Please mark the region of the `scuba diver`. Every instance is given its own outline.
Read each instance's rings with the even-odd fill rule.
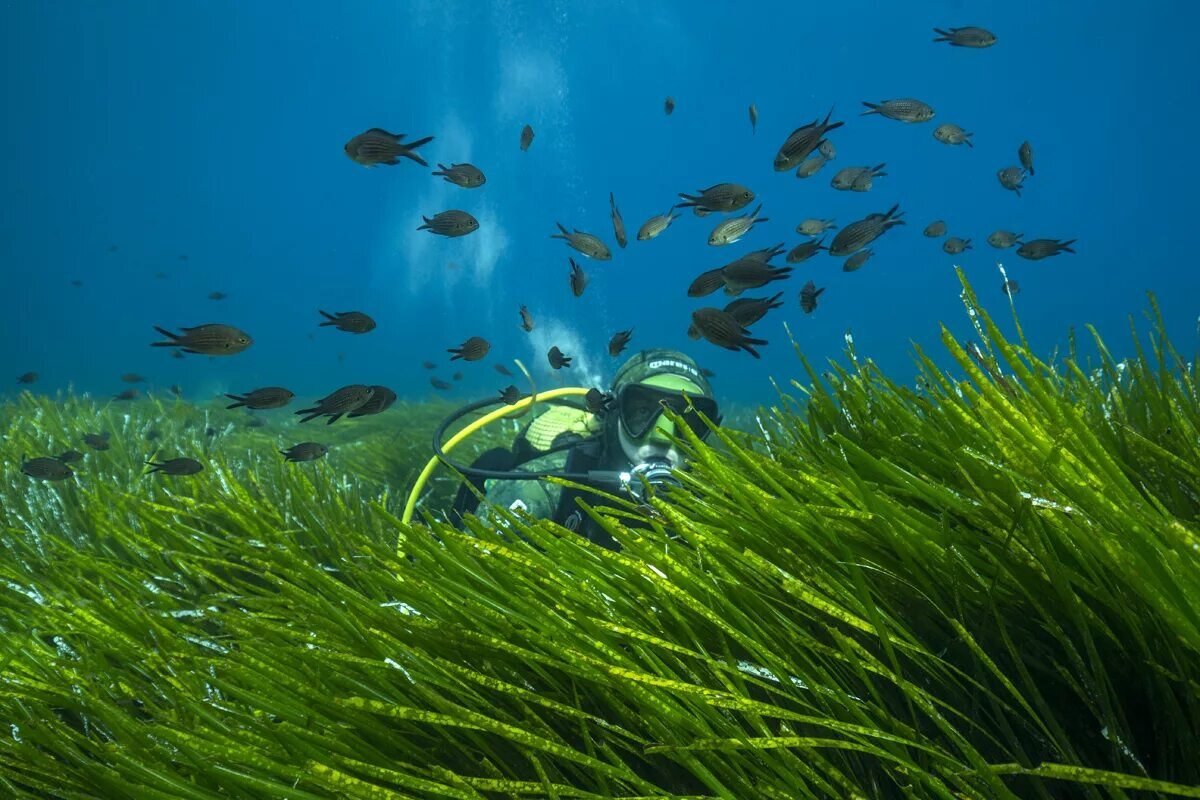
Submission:
[[[622,494],[641,502],[649,493],[680,485],[671,471],[686,467],[685,458],[672,440],[677,424],[663,412],[666,407],[703,439],[720,420],[710,384],[692,358],[672,349],[648,349],[631,356],[617,371],[608,394],[595,389],[556,389],[538,395],[537,402],[547,407],[523,428],[511,447],[497,447],[482,454],[469,466],[455,464],[444,455],[441,438],[451,423],[471,412],[500,402],[488,400],[466,406],[441,425],[433,440],[436,457],[460,471],[469,484],[459,487],[450,520],[460,525],[463,515],[473,513],[485,520],[495,521],[494,509],[501,508],[536,518],[551,520],[608,549],[619,549],[616,541],[581,509],[575,500],[582,497],[593,503],[605,501],[590,491],[551,482],[546,477],[558,477],[611,494]],[[586,395],[586,405],[577,402]]]

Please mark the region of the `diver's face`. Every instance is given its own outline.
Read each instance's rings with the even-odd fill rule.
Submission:
[[[635,464],[658,460],[666,460],[674,468],[682,468],[687,460],[671,442],[671,436],[674,432],[674,423],[661,413],[653,426],[644,436],[632,438],[622,422],[618,421],[618,435],[622,450],[631,464]]]

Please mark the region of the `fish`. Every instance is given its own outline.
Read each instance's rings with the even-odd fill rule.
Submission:
[[[827,133],[844,125],[841,121],[830,123],[833,111],[831,108],[825,119],[819,122],[815,120],[794,130],[780,147],[773,161],[774,171],[787,171],[797,166],[815,150],[817,149]]]
[[[431,377],[430,382],[433,388],[440,390],[448,390],[452,388],[452,385],[436,377]]]
[[[140,391],[134,387],[123,391],[113,396],[113,399],[119,401],[130,401],[140,397]]]
[[[281,408],[289,404],[294,397],[294,393],[284,387],[270,386],[255,389],[243,394],[225,394],[225,397],[234,401],[232,404],[226,406],[226,410],[242,407],[255,410],[263,410]]]
[[[528,150],[532,143],[535,135],[532,127],[527,123],[523,128],[520,135],[520,148],[523,152]]]
[[[167,475],[176,476],[185,476],[197,474],[203,470],[204,466],[197,460],[186,457],[179,457],[160,462],[149,459],[145,462],[150,468],[147,472],[152,473],[160,472]]]
[[[832,256],[848,256],[864,248],[882,235],[892,227],[905,224],[900,218],[904,212],[900,211],[898,203],[882,214],[876,213],[843,227],[835,236],[827,251]]]
[[[837,152],[835,145],[830,141],[824,138],[818,145],[818,152],[828,161],[836,158]]]
[[[1039,260],[1057,255],[1062,252],[1075,253],[1071,246],[1078,240],[1060,240],[1044,238],[1030,241],[1021,244],[1016,251],[1018,255],[1029,260]]]
[[[769,298],[740,298],[732,301],[725,306],[723,311],[733,316],[736,321],[744,328],[748,328],[753,324],[759,321],[770,310],[781,307],[783,303],[780,299],[784,294],[780,292]]]
[[[23,458],[21,465],[21,472],[37,480],[56,482],[68,479],[74,476],[74,472],[64,462],[52,457],[36,457],[32,459]]]
[[[803,179],[813,176],[823,168],[828,159],[822,154],[816,154],[807,158],[799,164],[796,173],[796,178]]]
[[[755,197],[754,192],[742,185],[731,183],[720,183],[697,191],[695,195],[679,192],[679,196],[685,201],[677,204],[674,208],[692,207],[698,211],[727,213],[741,209],[750,203]]]
[[[739,323],[734,315],[723,310],[711,307],[705,307],[692,312],[692,323],[698,333],[706,340],[722,348],[734,351],[744,350],[757,359],[761,357],[754,346],[766,345],[768,341],[748,336],[749,331]]]
[[[1011,166],[998,170],[997,177],[1002,187],[1015,192],[1018,197],[1020,197],[1020,192],[1026,174],[1022,168],[1014,166]]]
[[[486,178],[483,172],[477,167],[469,163],[455,163],[448,167],[438,162],[438,170],[433,171],[431,175],[443,177],[444,181],[451,183],[462,188],[477,188],[486,183]]]
[[[585,271],[571,258],[569,258],[571,271],[569,277],[569,283],[573,296],[580,297],[583,293],[587,285],[589,279]]]
[[[987,242],[993,247],[999,249],[1006,249],[1011,247],[1016,244],[1020,244],[1023,234],[1010,232],[1005,230],[996,230],[987,236]]]
[[[861,250],[847,258],[843,263],[842,270],[845,272],[851,272],[856,271],[862,267],[873,255],[873,250],[869,249]]]
[[[154,274],[154,278],[161,280],[167,278],[167,273],[160,271],[156,271]]]
[[[362,312],[356,311],[336,312],[332,314],[319,309],[320,314],[325,317],[326,321],[319,323],[319,327],[332,326],[341,331],[357,334],[362,334],[374,330],[377,323],[368,315]]]
[[[925,122],[936,116],[933,108],[922,101],[912,98],[898,98],[875,103],[863,101],[863,105],[869,109],[860,115],[878,114],[889,119],[907,123],[916,123]]]
[[[351,138],[344,147],[347,156],[357,163],[367,167],[373,167],[380,164],[393,165],[399,164],[401,157],[410,159],[423,166],[428,166],[427,162],[416,153],[415,149],[433,140],[432,135],[410,142],[402,142],[406,134],[393,134],[380,128],[372,128]]]
[[[454,209],[436,213],[432,218],[422,216],[423,224],[416,230],[429,230],[431,233],[451,238],[467,235],[479,229],[479,223],[472,215],[465,211]]]
[[[266,423],[264,419],[260,417],[253,417],[253,416],[246,419],[245,426],[251,428],[256,428],[265,427]]]
[[[673,112],[675,108],[675,102],[672,96],[668,96],[664,102],[664,111],[667,116],[670,116]]]
[[[535,327],[535,323],[531,313],[530,313],[525,305],[520,305],[519,310],[521,321],[520,327],[527,332],[532,332]]]
[[[707,368],[701,367],[700,372],[704,377],[709,378],[715,377],[715,372],[712,370]]]
[[[350,384],[337,390],[318,401],[316,405],[310,408],[300,410],[293,413],[302,417],[301,423],[307,422],[319,416],[330,416],[326,424],[332,424],[344,415],[359,409],[372,399],[374,391],[370,386],[358,384]]]
[[[805,261],[820,251],[827,249],[823,244],[824,238],[821,239],[803,242],[797,245],[789,251],[785,259],[787,263],[795,264]]]
[[[453,381],[461,381],[463,377],[463,373],[461,371],[456,371],[451,377]]]
[[[584,397],[585,406],[588,411],[594,414],[601,414],[607,412],[611,407],[613,400],[611,395],[598,389],[593,387],[588,390]]]
[[[550,365],[553,369],[557,370],[563,367],[570,367],[571,357],[566,356],[561,352],[557,346],[552,346],[548,352],[547,356]]]
[[[938,238],[944,235],[947,230],[947,226],[945,222],[941,220],[935,220],[927,225],[923,232],[924,236],[931,238]]]
[[[490,343],[482,337],[478,336],[472,336],[467,339],[459,346],[455,348],[448,348],[446,351],[452,354],[450,361],[461,359],[468,361],[476,361],[481,359],[486,356],[490,349]]]
[[[171,357],[177,359],[182,359],[185,357],[183,351],[179,350],[175,350],[171,352]]]
[[[693,212],[694,216],[703,218],[713,212],[709,210],[699,206],[693,206]]]
[[[151,429],[146,432],[144,436],[147,441],[155,441],[161,438],[161,433],[155,429]]]
[[[608,352],[611,357],[615,357],[624,351],[632,337],[633,329],[629,329],[616,332],[610,339],[608,345]]]
[[[939,36],[931,41],[938,42],[947,42],[952,46],[974,48],[985,48],[994,45],[997,40],[993,33],[983,28],[971,26],[945,29],[936,28],[932,29]]]
[[[769,221],[767,217],[758,217],[762,207],[761,203],[749,214],[740,216],[725,220],[718,224],[709,236],[708,244],[712,246],[723,246],[739,241],[754,225]]]
[[[592,234],[575,229],[569,233],[561,223],[555,222],[561,233],[551,234],[550,238],[556,238],[563,239],[570,247],[583,254],[596,260],[611,260],[611,252],[601,239]]]
[[[690,285],[687,291],[688,297],[701,297],[711,294],[724,286],[723,266],[707,271],[698,276]]]
[[[973,143],[971,140],[973,133],[966,131],[959,126],[951,123],[944,123],[936,128],[933,133],[934,138],[941,143],[949,145],[960,145],[964,144],[973,149]]]
[[[679,214],[674,214],[673,210],[663,214],[654,216],[647,220],[640,228],[636,236],[637,240],[642,241],[646,241],[655,238],[668,228],[674,220],[678,218]]]
[[[313,461],[324,457],[328,452],[328,448],[326,445],[309,441],[296,444],[285,450],[279,451],[286,462],[300,462]]]
[[[371,385],[372,395],[368,401],[348,415],[348,418],[354,418],[382,413],[392,406],[397,400],[397,393],[385,386],[379,385]]]
[[[1034,176],[1033,155],[1032,147],[1029,141],[1025,141],[1018,147],[1018,157],[1022,166],[1030,176]]]
[[[219,291],[213,291],[208,295],[208,299],[215,301],[220,301],[225,299],[229,296],[225,292]]]
[[[512,377],[512,373],[505,365],[500,363],[497,363],[493,365],[496,372],[504,376]]]
[[[816,309],[818,297],[824,292],[826,287],[817,288],[812,280],[809,280],[800,291],[799,300],[802,311],[806,314],[810,314]]]
[[[627,244],[627,238],[623,220],[615,201],[614,195],[610,191],[610,211],[616,242],[623,250]]]
[[[522,395],[519,389],[514,385],[510,385],[499,391],[501,401],[508,405],[513,405],[521,399]]]
[[[83,285],[83,281],[79,279],[74,279],[70,281],[70,285],[76,288],[81,288]]]
[[[758,113],[755,103],[750,103],[748,110],[749,118],[752,129],[752,134],[756,134],[756,128],[758,117]]]
[[[54,457],[61,462],[66,464],[78,462],[83,459],[84,454],[75,450],[67,450]]]
[[[971,239],[964,239],[957,237],[949,237],[944,242],[942,246],[943,251],[948,254],[955,255],[960,254],[966,250],[973,249],[971,245]]]
[[[1002,281],[1001,289],[1004,294],[1010,297],[1020,292],[1020,287],[1017,281],[1009,279]]]
[[[163,336],[167,337],[167,341],[153,342],[152,347],[176,347],[187,353],[214,356],[234,355],[246,349],[254,342],[249,335],[235,327],[226,324],[210,323],[192,327],[181,328],[182,333],[176,334],[157,326],[153,329]]]
[[[98,451],[104,451],[110,449],[110,433],[88,433],[83,436],[83,441],[91,448]]]
[[[141,383],[146,382],[146,378],[136,373],[125,373],[120,376],[120,378],[123,382],[130,383]]]
[[[782,242],[775,245],[748,253],[741,258],[759,261],[764,263],[768,263],[776,256],[782,254],[785,250]]]
[[[798,234],[815,237],[827,230],[836,228],[834,219],[827,220],[814,218],[807,218],[796,226],[796,231]]]
[[[20,385],[30,385],[36,383],[39,377],[37,372],[29,371],[17,377],[16,383]]]
[[[887,165],[882,163],[873,167],[863,166],[848,167],[838,171],[832,179],[830,184],[834,189],[842,191],[868,191],[871,187],[873,178],[888,175],[882,169]]]
[[[434,362],[426,360],[421,363],[423,368],[431,370],[436,368],[436,364]]]

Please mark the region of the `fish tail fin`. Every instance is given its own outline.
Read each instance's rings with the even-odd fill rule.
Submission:
[[[452,354],[450,361],[457,360],[463,358],[462,352],[461,348],[451,348],[446,351]]]
[[[832,105],[822,124],[823,133],[842,127],[845,123],[842,121],[835,122],[831,124],[829,122],[834,112],[834,108]]]
[[[343,414],[339,413],[331,415],[326,424],[331,425],[343,416]]]
[[[163,465],[155,462],[151,459],[147,459],[145,464],[151,468],[146,471],[146,474],[154,473],[162,470]]]
[[[971,142],[971,137],[973,137],[973,132],[969,132],[964,134],[964,142],[968,147],[973,148],[974,146],[972,140]]]
[[[235,401],[233,404],[226,406],[226,410],[241,407],[246,405],[246,397],[232,394],[225,394],[226,397]]]
[[[297,411],[293,413],[302,416],[301,423],[307,422],[321,415],[322,412],[320,408],[311,408]]]
[[[416,229],[419,230],[425,230],[432,229],[432,220],[429,218],[422,215],[423,224]]]
[[[556,221],[556,225],[561,233],[557,234],[551,234],[550,238],[568,239],[569,235],[568,231],[561,223]]]
[[[864,101],[863,100],[862,105],[866,106],[869,110],[861,113],[860,115],[867,115],[879,113],[879,104],[872,103]]]
[[[322,316],[326,317],[327,321],[319,324],[319,326],[336,325],[338,320],[336,316],[320,309],[319,312]]]
[[[448,174],[449,168],[445,165],[439,162],[437,164],[438,170],[433,171],[431,174],[435,176],[444,176]]]
[[[157,326],[153,328],[160,334],[168,339],[170,341],[152,343],[151,346],[163,347],[174,346],[184,337]]]
[[[1057,245],[1057,250],[1061,252],[1066,252],[1076,254],[1076,251],[1071,246],[1078,240],[1067,240],[1069,241],[1062,242]]]
[[[951,41],[952,37],[951,33],[934,27],[934,32],[939,36],[933,39],[934,42],[944,42]]]
[[[762,358],[758,352],[752,345],[761,346],[767,344],[766,340],[757,339],[748,337],[744,337],[740,343],[740,349],[744,350],[757,359]]]
[[[871,175],[875,177],[882,177],[888,174],[882,170],[886,167],[886,163],[881,163],[871,168]]]

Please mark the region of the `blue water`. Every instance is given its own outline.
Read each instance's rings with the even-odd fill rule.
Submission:
[[[802,375],[782,323],[814,362],[840,356],[849,329],[858,347],[901,381],[912,379],[911,342],[938,353],[938,322],[969,336],[950,257],[920,229],[939,216],[976,246],[959,260],[994,313],[1007,320],[996,256],[1022,286],[1015,301],[1033,345],[1043,357],[1065,342],[1068,326],[1096,325],[1117,355],[1130,353],[1127,317],[1146,308],[1145,290],[1157,292],[1173,339],[1188,355],[1195,350],[1200,283],[1193,259],[1200,52],[1193,44],[1200,4],[1192,3],[876,2],[718,4],[529,2],[315,3],[154,2],[6,3],[0,12],[3,102],[0,239],[0,374],[6,384],[28,369],[42,373],[37,390],[120,391],[120,373],[138,371],[160,386],[180,383],[193,398],[276,383],[317,396],[349,382],[384,383],[411,400],[431,396],[425,358],[466,375],[453,394],[468,400],[506,385],[491,363],[519,357],[547,380],[546,350],[552,343],[576,358],[573,381],[606,380],[616,368],[604,345],[616,329],[634,327],[633,345],[679,347],[716,372],[720,397],[771,402],[770,382]],[[769,343],[758,360],[685,337],[691,309],[729,299],[685,297],[690,279],[751,249],[800,241],[793,228],[805,216],[832,217],[844,224],[899,201],[909,223],[884,235],[865,269],[844,275],[839,260],[819,254],[781,286],[787,304],[754,327]],[[716,217],[684,216],[658,240],[614,248],[607,194],[615,192],[630,234],[686,192],[720,181],[743,182],[757,193],[771,221],[729,248],[705,244]],[[366,170],[344,156],[343,143],[372,126],[436,139],[421,151],[432,162],[471,161],[488,174],[483,189],[459,190],[412,163]],[[154,325],[177,327],[216,321],[238,325],[256,340],[236,358],[174,360],[150,346]],[[845,126],[833,134],[839,158],[806,182],[772,170],[772,157],[789,132],[832,108]],[[582,299],[568,292],[568,248],[550,237],[556,221],[601,235],[616,252],[608,264],[578,259],[592,277]],[[1033,263],[992,249],[983,240],[995,228],[1078,241],[1077,253]],[[911,126],[860,113],[862,100],[920,97],[938,110],[935,121]],[[471,211],[482,228],[466,238],[445,240],[415,230],[422,217],[451,207]],[[931,43],[932,26],[985,25],[1000,37],[991,50],[968,50]],[[880,162],[889,168],[870,193],[839,193],[827,185],[836,167]],[[1025,138],[1035,147],[1036,171],[1019,200],[995,181]],[[318,309],[368,311],[380,326],[362,337],[318,327]],[[493,352],[481,363],[449,366],[445,350],[473,334],[491,339]],[[931,131],[943,121],[974,131],[974,149],[939,145]],[[796,293],[809,277],[827,288],[814,315],[801,314]],[[517,327],[521,302],[539,323],[532,336]],[[527,121],[537,133],[528,153],[517,147]],[[746,117],[751,101],[760,111],[756,135]],[[678,104],[672,117],[662,113],[667,94]]]

